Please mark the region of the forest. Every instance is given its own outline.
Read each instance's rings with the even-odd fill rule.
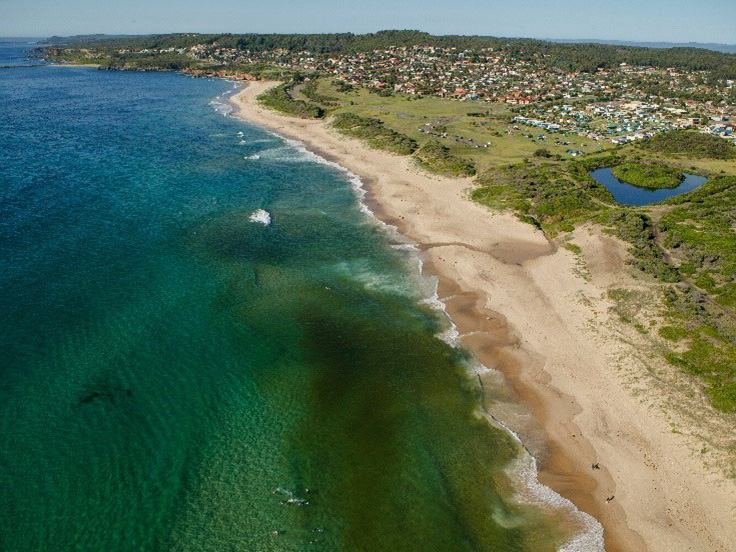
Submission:
[[[482,36],[436,35],[414,30],[389,30],[359,35],[351,33],[312,34],[177,34],[134,36],[91,35],[70,37],[51,37],[45,43],[49,45],[102,50],[135,49],[186,48],[199,44],[207,44],[258,52],[279,48],[294,52],[307,50],[317,54],[349,54],[384,49],[393,46],[431,46],[469,50],[492,49],[509,53],[524,59],[566,70],[591,72],[601,68],[612,68],[621,64],[669,67],[691,71],[710,71],[714,78],[736,79],[736,54],[727,54],[699,48],[654,48],[586,43],[567,44],[531,39]]]

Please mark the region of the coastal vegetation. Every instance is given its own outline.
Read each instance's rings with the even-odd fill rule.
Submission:
[[[198,76],[234,78],[248,78],[291,81],[296,71],[266,63],[236,63],[227,65],[205,62],[198,60],[179,52],[164,52],[150,53],[130,52],[124,53],[95,50],[59,48],[45,48],[45,57],[51,61],[63,63],[97,66],[103,70],[166,71],[179,71],[183,73]]]
[[[701,187],[686,195],[672,197],[665,202],[668,208],[659,221],[659,230],[662,236],[663,244],[678,259],[680,271],[691,277],[696,285],[711,296],[717,303],[726,307],[736,307],[736,222],[736,176],[720,176],[712,179]]]
[[[415,152],[415,156],[422,167],[432,172],[447,176],[458,177],[467,177],[476,175],[476,168],[472,162],[452,154],[449,148],[436,140],[430,140]]]
[[[411,155],[417,148],[417,142],[411,138],[387,127],[380,119],[369,117],[364,117],[348,112],[337,114],[333,121],[332,125],[341,132],[349,136],[366,140],[372,147],[401,155]]]
[[[323,118],[326,112],[320,107],[299,99],[294,99],[291,94],[294,83],[290,82],[276,86],[267,91],[258,98],[261,103],[265,106],[283,113],[296,116],[302,118]]]
[[[570,166],[549,163],[537,164],[526,162],[492,169],[480,175],[476,182],[480,185],[471,193],[473,199],[496,209],[516,211],[522,219],[542,229],[552,237],[562,232],[572,231],[576,223],[589,220],[596,214],[607,209],[614,204],[614,200],[605,188],[587,175],[586,170],[577,170],[574,164]]]
[[[725,412],[736,412],[736,239],[736,176],[715,176],[695,191],[668,199],[659,207],[632,208],[619,206],[587,176],[587,169],[617,159],[609,157],[564,163],[522,164],[507,166],[481,175],[472,194],[473,199],[497,209],[512,209],[522,219],[535,225],[553,237],[572,230],[581,223],[595,223],[628,244],[629,264],[638,272],[661,284],[661,325],[658,334],[673,346],[664,350],[666,360],[703,382],[705,391],[714,407]]]
[[[670,207],[657,223],[662,245],[678,264],[685,283],[667,290],[666,297],[668,327],[662,335],[680,346],[666,355],[669,361],[705,381],[712,404],[723,411],[736,412],[736,235],[736,176],[715,177],[698,189],[688,194],[671,198],[666,203]]]
[[[648,213],[628,208],[620,208],[612,211],[604,218],[600,218],[595,221],[609,228],[614,235],[629,244],[628,252],[631,256],[629,263],[637,270],[661,282],[668,283],[680,282],[681,278],[680,272],[667,258],[665,252],[656,239],[657,227]]]
[[[706,158],[727,160],[736,158],[736,147],[724,140],[718,137],[694,131],[680,130],[675,130],[659,134],[642,141],[641,146],[644,150],[672,155],[685,156],[689,158]]]
[[[179,71],[199,67],[203,65],[195,60],[183,55],[175,53],[165,53],[167,54],[147,55],[144,56],[132,54],[127,54],[112,56],[100,65],[100,69],[108,69],[112,70],[119,69],[151,70],[160,71]]]
[[[635,186],[650,189],[673,188],[677,187],[681,182],[683,175],[678,169],[659,163],[644,163],[632,161],[616,165],[611,168],[611,173],[619,180]]]
[[[317,88],[317,82],[316,77],[301,85],[300,93],[310,100],[326,107],[333,107],[338,105],[338,98],[334,96],[331,96],[320,93]]]
[[[289,69],[290,58],[261,68],[284,82],[259,98],[264,105],[298,117],[318,118],[332,115],[332,126],[346,135],[365,140],[371,147],[414,158],[423,169],[448,176],[478,176],[472,198],[493,208],[509,210],[575,251],[575,244],[567,242],[577,226],[591,223],[629,244],[629,263],[635,275],[652,283],[662,295],[658,335],[671,346],[663,353],[669,362],[699,379],[714,406],[724,411],[736,411],[733,368],[736,364],[736,291],[733,229],[736,225],[734,178],[717,173],[736,174],[736,148],[723,138],[693,130],[672,130],[626,145],[613,144],[609,138],[623,125],[615,118],[618,107],[602,106],[604,113],[611,107],[613,120],[588,121],[588,98],[562,96],[528,106],[477,100],[465,91],[458,91],[463,101],[440,98],[420,86],[410,94],[402,91],[390,70],[381,83],[357,83],[345,76],[324,76],[307,69],[303,76]],[[676,96],[681,100],[701,101],[708,82],[736,74],[736,56],[687,48],[669,50],[583,44],[567,45],[524,40],[499,40],[486,37],[436,37],[414,31],[350,35],[191,35],[81,40],[67,45],[94,49],[85,59],[109,57],[109,67],[125,58],[126,67],[144,67],[149,61],[115,52],[122,48],[186,48],[203,44],[209,64],[221,48],[261,53],[280,48],[294,57],[307,50],[317,56],[353,54],[401,46],[467,48],[466,61],[472,64],[484,61],[480,48],[494,48],[494,55],[503,55],[541,71],[577,71],[613,75],[605,83],[618,86],[626,73],[613,74],[622,63],[691,72],[702,87]],[[650,189],[677,187],[685,171],[709,176],[709,182],[697,190],[650,207],[625,207],[616,203],[608,191],[587,174],[591,170],[608,166],[619,180]],[[578,119],[575,133],[564,127],[552,132],[541,119],[555,116]],[[674,99],[672,87],[642,83],[641,90]],[[255,67],[233,63],[226,67],[260,77]],[[637,125],[635,113],[648,118],[647,107],[634,107],[630,120]],[[597,92],[597,101],[617,100],[615,94]],[[705,121],[693,107],[686,116]]]
[[[591,169],[620,162],[621,158],[616,155],[559,163],[524,163],[506,166],[485,172],[477,180],[478,185],[471,194],[472,198],[495,209],[512,210],[523,220],[536,226],[553,238],[563,233],[572,232],[576,226],[585,223],[594,223],[608,229],[610,233],[629,244],[630,264],[638,271],[662,282],[673,283],[681,280],[680,272],[670,261],[656,238],[661,231],[645,208],[629,208],[617,204],[605,188],[587,174]]]
[[[621,158],[616,155],[559,163],[524,163],[506,166],[485,172],[477,180],[478,185],[471,194],[472,198],[495,209],[512,210],[523,220],[539,228],[552,238],[571,232],[580,224],[593,223],[606,228],[608,232],[629,244],[629,264],[637,271],[662,282],[672,283],[680,281],[679,271],[668,262],[665,254],[655,240],[657,229],[647,211],[620,206],[603,186],[587,174],[591,169],[620,162]]]
[[[67,64],[82,65],[103,65],[109,63],[109,55],[99,52],[92,52],[81,50],[70,50],[66,51],[52,49],[46,51],[45,56],[49,61]]]
[[[401,96],[381,98],[353,88],[343,93],[333,84],[320,79],[316,86],[321,93],[338,99],[337,126],[353,127],[355,137],[389,134],[389,127],[417,141],[415,157],[430,150],[470,160],[479,172],[471,198],[495,209],[508,210],[575,250],[576,246],[566,241],[577,226],[593,223],[628,244],[628,263],[636,274],[657,284],[661,294],[659,336],[672,346],[663,349],[664,359],[700,380],[714,407],[726,412],[736,411],[736,399],[731,381],[736,360],[736,317],[732,310],[736,303],[736,260],[730,252],[736,251],[733,233],[736,188],[731,177],[712,177],[708,183],[694,192],[667,200],[662,207],[627,208],[616,203],[608,191],[587,173],[602,166],[627,172],[630,181],[632,171],[641,170],[648,178],[668,175],[678,183],[684,167],[667,164],[660,156],[661,152],[629,145],[564,161],[564,146],[508,133],[511,127],[496,106],[469,112],[463,103],[426,98],[409,101]],[[687,140],[718,146],[725,141],[694,132],[673,133],[674,137],[685,135]],[[486,135],[492,139],[490,148],[470,147],[456,136],[480,142]],[[425,121],[432,121],[433,132],[447,134],[446,138],[416,131]],[[687,170],[706,173],[708,165],[689,158]],[[428,163],[421,163],[426,170],[444,172]],[[645,326],[632,320],[637,331],[647,331]],[[473,125],[473,121],[484,122],[483,126]],[[375,126],[380,132],[366,131]]]

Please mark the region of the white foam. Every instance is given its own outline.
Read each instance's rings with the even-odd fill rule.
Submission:
[[[520,457],[511,464],[509,472],[513,480],[517,482],[517,498],[525,503],[537,504],[542,507],[550,506],[568,511],[580,524],[582,529],[558,548],[558,552],[605,552],[602,525],[593,517],[586,513],[581,511],[570,501],[543,484],[539,483],[537,465],[536,460],[528,450],[515,432],[496,418],[486,413],[486,417],[492,424],[505,430],[518,442],[523,451]]]
[[[209,102],[217,112],[225,116],[229,116],[234,110],[231,104],[223,100],[219,97]]]
[[[289,147],[274,148],[263,153],[265,157],[284,162],[298,162],[311,161],[323,165],[328,166],[343,173],[348,179],[357,197],[359,210],[370,217],[372,222],[381,226],[400,236],[396,228],[383,222],[376,218],[374,214],[364,201],[366,194],[362,181],[359,176],[348,169],[337,163],[326,159],[308,150],[306,144],[301,141],[285,137],[268,129],[264,129],[265,131],[286,143]]]
[[[359,210],[367,216],[372,223],[376,224],[389,234],[392,239],[402,243],[392,244],[393,248],[407,251],[411,255],[410,259],[417,264],[418,285],[422,288],[432,287],[431,295],[420,301],[441,313],[442,320],[448,324],[448,328],[437,334],[437,337],[454,347],[460,346],[460,335],[457,327],[448,315],[444,304],[437,295],[437,279],[429,279],[423,276],[423,264],[418,247],[403,236],[395,226],[386,223],[377,218],[365,202],[366,191],[360,177],[348,169],[335,162],[326,159],[308,150],[304,142],[284,137],[272,131],[266,131],[279,138],[288,144],[292,150],[296,150],[300,156],[292,155],[288,160],[311,161],[328,166],[345,174],[356,196]]]
[[[525,502],[565,509],[579,521],[583,529],[558,548],[558,552],[605,552],[602,526],[595,518],[577,509],[573,503],[539,482],[536,460],[528,451],[519,437],[514,431],[484,411],[483,415],[496,426],[508,432],[521,446],[523,453],[510,467],[512,477],[520,486],[518,498]],[[445,303],[438,296],[436,278],[429,278],[423,275],[423,264],[419,248],[400,234],[396,227],[380,221],[365,203],[366,190],[360,177],[341,165],[323,158],[307,149],[303,142],[287,138],[266,129],[266,131],[284,141],[301,154],[298,158],[292,157],[301,161],[308,160],[332,167],[346,175],[355,193],[360,211],[369,217],[371,221],[386,230],[398,243],[390,245],[394,249],[406,251],[417,264],[417,273],[420,285],[423,289],[430,283],[434,291],[419,302],[429,306],[439,312],[449,327],[436,336],[455,348],[460,346],[460,335],[456,325],[447,312]],[[479,374],[494,370],[478,362],[471,364],[470,369]],[[251,217],[251,221],[257,212],[265,213],[270,223],[270,217],[267,212],[259,209]],[[387,282],[380,282],[385,289]]]
[[[412,298],[416,296],[414,283],[402,273],[387,272],[378,269],[367,259],[363,258],[353,260],[337,262],[334,266],[334,271],[343,277],[351,279],[363,285],[366,289],[373,290],[379,290],[385,293],[397,295]]]
[[[439,298],[437,290],[437,280],[433,278],[434,284],[434,290],[432,295],[419,302],[426,305],[441,314],[442,321],[450,326],[435,336],[444,341],[453,347],[460,347],[460,333],[456,325],[447,312],[445,303]]]
[[[249,221],[256,223],[260,223],[267,226],[271,224],[271,216],[269,212],[263,209],[258,209],[252,213],[249,217]]]
[[[419,248],[413,243],[402,243],[398,244],[393,244],[389,246],[393,249],[404,251],[414,252],[419,253]]]
[[[234,105],[229,101],[229,97],[236,93],[243,86],[239,82],[227,80],[234,85],[228,90],[219,95],[214,99],[210,101],[210,103],[216,111],[224,116],[229,116],[235,109]]]

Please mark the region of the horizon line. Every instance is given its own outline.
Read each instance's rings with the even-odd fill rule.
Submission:
[[[553,37],[513,36],[450,33],[436,34],[418,29],[382,29],[360,33],[348,31],[314,32],[255,32],[251,31],[239,32],[216,32],[180,31],[136,33],[114,32],[94,32],[70,34],[34,35],[0,35],[0,39],[47,39],[56,36],[64,38],[87,36],[112,36],[141,37],[157,35],[174,35],[183,34],[206,35],[319,35],[344,34],[353,34],[357,36],[373,34],[390,31],[415,31],[434,36],[484,37],[502,39],[525,39],[551,42],[558,41],[613,42],[645,43],[654,44],[710,44],[724,46],[736,47],[736,43],[718,42],[685,41],[665,40],[646,40],[611,38]]]

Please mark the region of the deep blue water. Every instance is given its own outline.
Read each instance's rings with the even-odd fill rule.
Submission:
[[[32,50],[39,38],[0,38],[0,67],[13,66],[29,66],[44,65],[47,63],[36,54]]]
[[[494,550],[551,550],[564,534],[541,509],[516,502],[505,468],[520,452],[516,442],[480,415],[480,392],[467,354],[437,338],[448,322],[422,302],[432,290],[399,237],[360,210],[350,175],[277,137],[219,113],[211,102],[232,88],[230,83],[162,73],[110,72],[87,68],[0,69],[0,288],[0,491],[3,497],[0,537],[1,550]],[[260,208],[272,217],[268,226],[251,218]]]
[[[639,187],[618,180],[611,172],[610,168],[602,168],[590,172],[591,176],[608,190],[619,204],[630,206],[642,206],[657,202],[673,196],[689,192],[704,184],[707,179],[701,176],[685,173],[681,184],[674,188],[666,188],[653,190]]]

